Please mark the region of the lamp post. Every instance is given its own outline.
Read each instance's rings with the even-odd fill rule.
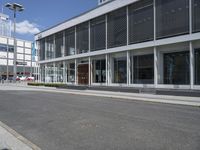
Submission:
[[[17,63],[16,65],[17,61],[16,62],[17,58],[17,50],[16,35],[16,12],[18,11],[20,12],[24,10],[24,7],[22,5],[15,3],[12,4],[8,3],[4,6],[6,7],[13,11],[14,13],[14,17],[13,15],[14,19],[14,31],[13,35],[14,43],[14,57],[13,66],[14,64],[13,69],[13,81],[16,82],[17,72]]]

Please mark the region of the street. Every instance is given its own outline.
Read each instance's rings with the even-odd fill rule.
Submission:
[[[200,150],[200,108],[197,107],[157,103],[150,102],[136,101],[90,96],[85,96],[69,94],[38,91],[0,91],[0,120],[38,146],[43,150]]]

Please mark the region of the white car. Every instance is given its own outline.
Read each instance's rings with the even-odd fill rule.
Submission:
[[[25,80],[32,81],[34,80],[34,77],[30,77],[32,76],[26,78],[28,79]]]

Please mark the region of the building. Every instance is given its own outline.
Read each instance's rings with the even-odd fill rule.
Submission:
[[[200,89],[200,0],[112,0],[94,9],[39,33],[35,37],[37,48],[39,52],[40,78],[40,82],[63,82],[68,84],[81,85],[133,87],[142,88],[159,88],[182,89]]]
[[[20,39],[16,39],[17,43],[17,75],[21,75],[26,76],[36,75],[35,73],[37,68],[36,61],[37,61],[37,57],[34,51],[36,51],[35,50],[31,41],[25,41]],[[13,38],[10,37],[0,36],[0,78],[7,79],[9,79],[9,77],[13,77],[13,68],[14,50],[14,42]]]
[[[98,5],[100,5],[108,2],[109,1],[111,0],[98,0]]]
[[[0,35],[3,36],[9,36],[10,38],[11,34],[11,22],[8,15],[7,15],[0,13]]]

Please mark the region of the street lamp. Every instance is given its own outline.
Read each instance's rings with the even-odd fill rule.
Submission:
[[[4,6],[6,7],[13,11],[14,13],[14,17],[13,15],[14,19],[14,31],[13,35],[14,41],[14,57],[13,66],[14,64],[13,71],[13,81],[16,82],[17,70],[17,63],[16,65],[17,61],[16,62],[17,58],[17,50],[16,35],[16,12],[18,11],[20,12],[24,10],[24,7],[22,5],[15,3],[12,4],[8,3]]]

